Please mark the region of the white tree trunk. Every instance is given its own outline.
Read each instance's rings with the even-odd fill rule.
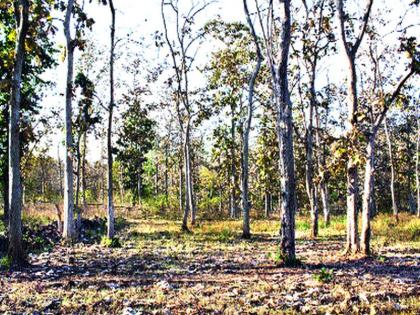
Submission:
[[[374,132],[369,138],[366,151],[366,156],[367,158],[365,166],[365,175],[364,184],[363,201],[362,222],[361,245],[361,249],[363,254],[367,256],[370,255],[370,250],[371,228],[370,223],[371,217],[372,205],[374,181],[374,173],[375,151],[375,139],[376,135]]]
[[[64,22],[64,30],[67,46],[67,72],[66,95],[65,118],[65,143],[66,157],[64,161],[65,176],[64,177],[64,207],[63,214],[64,212],[63,236],[64,240],[71,241],[75,237],[74,214],[73,177],[73,163],[74,157],[72,131],[72,101],[73,79],[73,67],[74,51],[75,47],[70,32],[70,25],[73,7],[74,5],[74,0],[69,0],[67,5],[65,21]]]

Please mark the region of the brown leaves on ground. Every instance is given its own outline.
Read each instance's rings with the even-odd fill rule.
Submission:
[[[341,238],[313,241],[299,241],[297,246],[298,256],[304,264],[297,268],[287,268],[277,264],[275,257],[277,242],[275,236],[268,233],[257,235],[250,241],[242,241],[234,235],[222,239],[214,238],[212,233],[204,234],[199,231],[191,235],[184,235],[174,230],[174,226],[168,226],[157,221],[149,223],[133,221],[123,232],[123,248],[113,249],[100,246],[79,244],[69,249],[58,245],[51,252],[31,256],[32,267],[23,271],[0,274],[0,312],[22,313],[83,314],[87,313],[162,314],[281,314],[285,313],[332,314],[354,313],[361,314],[420,313],[420,284],[419,251],[400,248],[383,248],[377,257],[357,260],[346,260],[341,255],[343,244]]]

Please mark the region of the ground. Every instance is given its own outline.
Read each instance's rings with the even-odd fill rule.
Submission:
[[[118,232],[122,248],[107,247],[104,242],[86,242],[67,247],[57,244],[51,247],[49,252],[30,254],[31,267],[20,271],[0,273],[0,313],[116,314],[303,314],[390,314],[395,313],[420,314],[420,243],[419,239],[420,221],[408,215],[402,217],[398,223],[391,216],[381,216],[373,222],[375,255],[370,258],[349,259],[342,256],[345,224],[343,218],[335,218],[329,228],[321,226],[319,240],[309,239],[309,226],[306,220],[300,218],[297,224],[298,232],[297,254],[302,264],[296,267],[287,267],[282,264],[277,249],[278,220],[255,220],[252,225],[253,237],[250,241],[240,239],[240,222],[230,221],[204,221],[189,234],[181,233],[178,222],[157,218],[145,220],[134,216],[121,224]]]

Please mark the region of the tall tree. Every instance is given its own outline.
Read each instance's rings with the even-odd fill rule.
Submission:
[[[254,70],[249,80],[247,115],[243,136],[242,169],[242,210],[243,216],[242,237],[247,239],[251,237],[250,226],[250,212],[249,189],[249,139],[254,109],[254,91],[258,75],[262,64],[263,58],[258,37],[254,28],[254,26],[251,20],[250,14],[246,0],[244,0],[243,5],[250,31],[255,45],[257,60]]]
[[[8,250],[14,264],[21,265],[25,263],[25,255],[22,242],[22,188],[20,166],[20,118],[21,94],[22,74],[25,56],[25,42],[29,25],[29,2],[26,0],[20,0],[18,4],[15,1],[16,21],[16,25],[18,25],[14,64],[12,88],[10,101],[9,132],[9,248]]]
[[[110,59],[110,68],[109,72],[110,76],[110,100],[108,110],[108,117],[107,140],[107,184],[107,238],[113,238],[115,233],[115,219],[113,199],[113,159],[112,136],[112,131],[113,113],[115,104],[114,81],[114,69],[115,47],[115,9],[113,4],[113,0],[108,0],[111,14],[111,26]]]
[[[273,99],[275,106],[277,131],[280,159],[279,163],[280,183],[280,212],[281,210],[280,250],[283,258],[286,263],[292,263],[296,260],[295,247],[295,226],[296,198],[296,185],[293,140],[293,128],[292,105],[290,97],[288,74],[289,54],[291,39],[291,4],[290,0],[282,0],[276,5],[274,1],[268,1],[268,7],[265,14],[265,18],[257,0],[256,2],[257,14],[259,23],[263,33],[263,38],[268,66],[271,76],[271,81],[273,92]]]
[[[363,255],[370,255],[370,250],[371,228],[370,223],[372,210],[374,185],[375,157],[375,151],[376,137],[380,127],[389,109],[400,95],[402,90],[412,75],[420,73],[420,53],[415,37],[402,40],[401,50],[406,52],[410,57],[408,71],[394,88],[391,93],[386,93],[384,89],[384,83],[385,79],[382,76],[381,63],[381,58],[375,53],[373,48],[370,46],[370,55],[372,60],[374,76],[373,83],[373,100],[368,100],[368,125],[364,133],[367,140],[364,185],[362,205],[363,209],[362,214],[361,249]],[[378,109],[374,104],[380,104]],[[387,67],[391,67],[388,63]]]
[[[188,217],[191,211],[191,224],[194,225],[196,220],[196,204],[194,190],[191,147],[191,137],[194,119],[197,115],[191,95],[192,89],[190,85],[190,74],[197,52],[191,54],[192,50],[197,49],[197,42],[203,38],[204,32],[201,30],[194,32],[193,27],[196,17],[206,9],[212,2],[206,2],[193,4],[186,14],[182,14],[180,9],[178,0],[171,0],[166,2],[161,0],[161,12],[164,29],[164,38],[166,43],[169,48],[175,74],[175,80],[171,79],[169,80],[170,86],[175,81],[175,102],[178,120],[181,131],[183,135],[183,151],[185,186],[185,202],[184,213],[182,223],[182,230],[188,231]],[[167,15],[165,7],[170,7],[175,17],[175,40],[171,40],[167,24]]]
[[[348,149],[350,151],[356,150],[357,146],[357,140],[360,134],[359,125],[358,95],[357,86],[356,57],[361,43],[366,32],[373,2],[373,0],[367,0],[367,4],[363,15],[361,29],[358,35],[353,39],[349,38],[351,31],[345,26],[349,19],[349,15],[345,13],[343,0],[336,0],[337,13],[339,24],[339,29],[340,37],[348,65],[347,76],[348,74],[347,85],[347,97],[348,125],[349,127],[347,131]],[[359,251],[358,230],[357,218],[358,214],[357,208],[358,198],[358,183],[359,185],[357,159],[354,153],[350,152],[348,155],[347,170],[347,226],[346,253],[355,253]]]
[[[67,68],[66,88],[65,97],[65,139],[66,157],[64,161],[65,182],[64,185],[64,212],[63,237],[66,241],[70,241],[75,237],[74,216],[74,205],[73,182],[73,164],[74,156],[72,132],[72,105],[73,83],[74,59],[74,51],[76,46],[71,34],[71,22],[74,5],[74,0],[68,0],[65,16],[64,25],[64,32],[66,40]]]

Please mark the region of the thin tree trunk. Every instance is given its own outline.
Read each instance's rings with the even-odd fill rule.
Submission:
[[[369,256],[370,254],[370,249],[371,227],[370,225],[371,211],[373,195],[372,196],[374,181],[374,172],[375,150],[375,132],[369,138],[367,146],[367,158],[365,166],[365,178],[364,182],[363,203],[362,220],[361,243],[361,250],[364,255]]]
[[[86,195],[86,191],[87,187],[86,182],[86,161],[87,141],[87,134],[85,131],[84,136],[83,146],[82,157],[81,177],[82,189],[82,202],[83,210],[85,210],[87,206]]]
[[[6,146],[6,150],[4,158],[3,179],[3,199],[4,213],[3,220],[4,224],[8,229],[9,221],[9,173],[8,169],[9,163],[9,145],[8,141],[9,137],[9,130],[7,127],[6,134],[7,143]],[[8,108],[7,105],[5,109],[3,112],[4,118],[7,126],[9,126],[9,116]]]
[[[190,180],[189,171],[189,157],[188,134],[188,130],[184,136],[183,154],[184,164],[185,186],[185,203],[183,219],[182,224],[182,230],[185,231],[189,231],[188,226],[188,219],[190,208],[190,203],[189,178]]]
[[[186,132],[185,158],[186,170],[185,168],[186,186],[186,192],[188,196],[188,199],[186,199],[186,203],[188,203],[188,208],[191,212],[191,225],[194,226],[196,222],[196,209],[194,195],[194,187],[193,185],[191,156],[190,139],[190,120],[187,125]]]
[[[234,110],[232,106],[231,111],[232,118],[231,119],[231,148],[230,146],[231,154],[231,178],[230,201],[230,216],[234,219],[238,217],[238,202],[237,189],[238,181],[237,177],[236,160],[235,147],[235,143],[236,135],[235,137],[236,120],[233,116],[235,115]]]
[[[77,233],[80,233],[81,218],[80,207],[79,200],[80,202],[80,197],[81,175],[81,163],[82,165],[81,156],[81,152],[80,148],[81,142],[81,135],[79,134],[76,146],[76,156],[77,160],[76,173],[76,190],[75,201],[76,223],[75,227]]]
[[[169,194],[168,190],[169,180],[168,173],[169,175],[169,148],[169,144],[166,144],[165,147],[165,185],[165,199],[166,205],[168,205],[169,199]]]
[[[156,170],[155,177],[155,195],[158,196],[160,192],[159,187],[159,165],[157,162],[155,165]]]
[[[113,0],[109,0],[109,5],[111,13],[111,17],[112,21],[111,26],[111,36],[110,59],[110,102],[108,112],[109,116],[108,117],[107,142],[107,174],[108,172],[107,184],[108,190],[107,195],[108,199],[107,206],[107,238],[113,238],[115,233],[115,219],[113,199],[113,168],[112,141],[112,126],[114,103],[114,65],[115,33],[115,11],[113,3]]]
[[[320,126],[320,122],[318,109],[315,109],[316,121],[316,143],[318,148],[320,152],[317,156],[318,164],[319,169],[320,167],[320,188],[321,198],[323,209],[324,221],[326,226],[329,226],[330,222],[329,196],[328,185],[327,187],[326,177],[327,169],[325,156],[326,154],[325,145],[321,145]],[[327,115],[328,117],[328,110]]]
[[[420,181],[419,177],[420,151],[420,120],[419,116],[420,110],[418,106],[417,108],[417,128],[416,147],[416,173],[415,171],[416,177],[416,181],[417,201],[417,217],[419,217],[420,219]]]
[[[8,252],[12,260],[13,264],[20,266],[25,264],[26,259],[22,242],[22,191],[20,165],[20,127],[21,84],[25,53],[25,41],[29,25],[29,2],[26,0],[19,0],[19,8],[15,8],[18,19],[16,24],[19,25],[18,38],[16,45],[11,96],[10,101],[9,132],[9,225],[9,245]]]
[[[267,190],[264,194],[264,203],[265,217],[268,218],[270,217],[272,209],[272,196]]]
[[[59,179],[59,183],[60,195],[62,198],[64,194],[63,185],[63,174],[61,161],[60,154],[60,144],[58,144],[57,147],[57,157],[58,163]]]
[[[385,128],[385,133],[387,141],[389,158],[390,159],[391,177],[391,181],[390,185],[392,204],[392,210],[395,217],[397,218],[399,213],[395,194],[395,172],[393,156],[391,139],[386,118],[385,119],[385,124],[384,122]]]
[[[183,188],[184,187],[183,178],[183,173],[182,169],[183,169],[181,156],[180,155],[179,166],[179,204],[179,213],[181,214],[184,208]]]
[[[75,238],[74,215],[73,176],[73,163],[74,155],[73,150],[72,127],[72,96],[73,84],[74,50],[75,48],[73,40],[70,33],[70,23],[74,4],[74,0],[69,0],[67,5],[65,21],[64,22],[64,29],[67,45],[67,73],[66,96],[65,119],[65,141],[66,155],[64,169],[65,169],[64,198],[64,211],[63,237],[66,241],[70,241]]]
[[[138,174],[137,187],[137,195],[139,207],[141,205],[142,201],[142,178],[140,170]]]
[[[250,15],[246,1],[244,1],[244,8],[248,24],[251,30],[251,33],[253,37],[257,58],[257,63],[249,80],[249,88],[247,112],[247,119],[244,130],[243,136],[242,173],[243,171],[242,182],[242,199],[243,215],[242,238],[248,239],[251,237],[250,226],[250,212],[249,189],[249,137],[252,124],[254,100],[254,92],[255,86],[259,72],[260,71],[263,59],[255,30],[251,20]]]

